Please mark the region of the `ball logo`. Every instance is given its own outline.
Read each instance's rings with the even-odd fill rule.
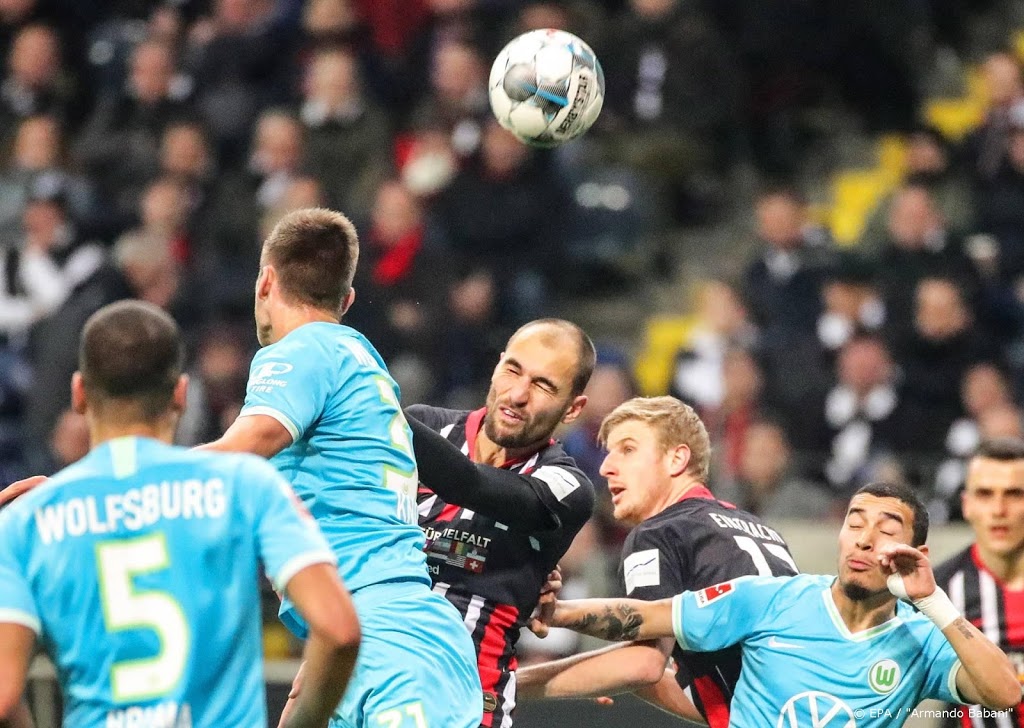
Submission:
[[[901,676],[900,667],[896,662],[890,659],[886,659],[875,663],[869,670],[868,678],[869,686],[874,692],[884,695],[890,693],[898,684]]]
[[[251,378],[255,380],[268,379],[285,374],[293,370],[293,365],[283,362],[271,362],[259,366],[253,373]]]
[[[816,691],[809,691],[795,695],[786,702],[780,713],[776,728],[857,728],[853,710],[843,701],[827,693]]]

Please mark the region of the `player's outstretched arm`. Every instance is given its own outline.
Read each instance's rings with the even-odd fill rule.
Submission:
[[[956,678],[957,693],[968,703],[978,703],[995,710],[1010,709],[1021,702],[1021,686],[1007,656],[958,612],[943,590],[936,585],[931,566],[926,554],[908,545],[890,544],[880,550],[879,559],[883,567],[891,571],[888,581],[890,591],[897,596],[911,602],[940,629],[962,662]]]
[[[302,688],[288,706],[287,715],[282,717],[281,728],[321,728],[326,725],[345,692],[355,666],[361,637],[359,622],[350,596],[338,577],[335,566],[328,564],[315,564],[302,569],[289,580],[285,590],[309,626],[309,635],[304,653]]]
[[[0,623],[0,728],[32,728],[32,723],[22,702],[22,698],[35,642],[35,633],[27,627],[17,623]]]
[[[196,448],[200,449],[227,452],[237,452],[252,453],[269,459],[293,443],[292,435],[286,427],[273,417],[263,414],[254,414],[237,418],[219,439]]]
[[[559,698],[594,697],[632,691],[655,684],[662,678],[672,645],[670,640],[637,642],[613,646],[549,662],[528,666],[517,671],[517,694],[527,698]]]
[[[666,670],[660,680],[653,685],[641,688],[634,693],[646,702],[671,715],[702,725],[706,724],[705,719],[677,682],[675,675],[672,671]]]
[[[703,724],[703,717],[675,681],[674,673],[665,669],[673,642],[668,639],[654,641],[636,642],[612,646],[562,659],[521,668],[517,672],[517,696],[523,699],[550,699],[598,697],[626,692],[632,692],[645,701],[672,715]]]
[[[413,443],[420,481],[448,503],[464,507],[498,520],[513,528],[529,532],[555,529],[561,525],[558,517],[548,506],[531,484],[530,477],[491,466],[474,463],[449,441],[407,412],[406,417],[413,432]]]
[[[586,599],[557,602],[549,626],[567,628],[580,633],[611,641],[649,640],[674,637],[673,620],[673,599],[646,601],[630,599]]]

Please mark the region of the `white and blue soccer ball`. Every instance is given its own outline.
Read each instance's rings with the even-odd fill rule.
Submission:
[[[591,127],[600,113],[604,101],[605,81],[601,65],[591,48],[577,36],[561,30],[545,29],[523,33],[506,45],[497,56],[492,66],[489,79],[489,97],[492,110],[499,123],[525,143],[536,146],[552,147],[578,137]]]

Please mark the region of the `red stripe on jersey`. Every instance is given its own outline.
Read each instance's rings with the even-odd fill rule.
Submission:
[[[508,657],[509,636],[517,622],[519,611],[515,606],[501,604],[496,605],[480,640],[478,652],[478,668],[481,678],[483,690],[487,692],[494,692],[502,673],[502,661]],[[515,669],[514,660],[511,669]]]
[[[976,568],[989,574],[996,582],[1003,600],[1002,616],[1005,621],[1005,638],[1008,644],[1015,647],[1024,645],[1024,590],[1012,590],[983,563],[977,544],[974,544],[971,549],[971,558]]]
[[[706,675],[693,679],[693,687],[697,692],[700,699],[709,728],[728,728],[730,713],[728,704],[723,694],[711,677]]]
[[[691,498],[699,498],[716,501],[724,507],[735,510],[737,508],[734,504],[716,499],[709,489],[702,485],[696,485],[688,490],[677,502],[681,502]]]

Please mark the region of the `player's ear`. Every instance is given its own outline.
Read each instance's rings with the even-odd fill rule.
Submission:
[[[669,470],[672,477],[677,477],[684,474],[692,458],[692,453],[688,445],[684,444],[680,444],[670,448],[668,453],[670,457],[670,466]]]
[[[78,414],[85,414],[87,402],[86,397],[84,382],[81,372],[77,371],[72,375],[71,386],[71,397],[72,409]]]
[[[264,299],[268,297],[276,279],[276,271],[272,265],[267,264],[262,266],[257,280],[256,289],[256,294],[257,298]]]
[[[349,291],[343,299],[339,316],[344,316],[353,304],[356,298],[356,290],[351,286]]]
[[[560,422],[568,425],[577,419],[588,400],[587,395],[580,395],[574,398],[567,411]]]
[[[187,399],[187,395],[189,383],[189,376],[186,374],[181,374],[175,386],[172,399],[172,406],[176,413],[180,414],[185,410]]]

